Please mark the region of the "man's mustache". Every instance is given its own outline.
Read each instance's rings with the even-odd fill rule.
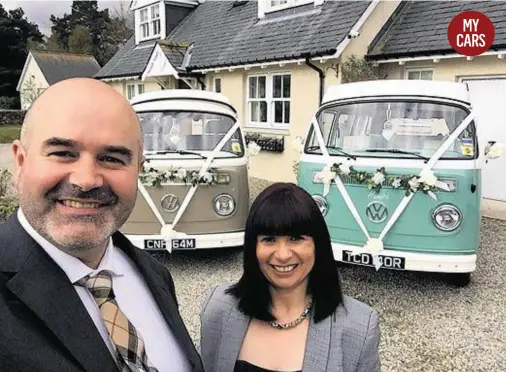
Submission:
[[[84,200],[92,200],[101,204],[115,204],[119,199],[118,197],[112,190],[109,185],[101,187],[92,189],[88,191],[82,191],[78,187],[67,182],[61,182],[57,185],[47,193],[47,197],[52,200],[59,200],[63,199],[74,198]]]

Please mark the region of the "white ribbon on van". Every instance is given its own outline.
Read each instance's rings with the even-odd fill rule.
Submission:
[[[336,175],[334,180],[345,202],[367,239],[365,246],[365,253],[371,253],[373,256],[373,261],[377,271],[381,267],[381,263],[378,258],[378,254],[383,250],[383,240],[385,236],[398,219],[415,194],[412,192],[403,198],[380,234],[379,238],[371,238],[366,228],[340,177]],[[431,170],[434,165],[448,148],[467,127],[475,117],[476,113],[472,111],[437,150],[418,174],[421,175]],[[312,123],[320,149],[326,161],[326,165],[323,171],[324,183],[324,197],[328,194],[330,185],[329,180],[330,167],[333,163],[328,152],[319,126],[314,116]]]
[[[161,225],[160,235],[164,238],[168,240],[178,237],[183,237],[187,234],[174,230],[174,227],[180,219],[187,208],[196,191],[199,184],[198,182],[189,189],[172,223],[167,224],[164,220],[149,194],[142,183],[138,179],[138,186],[140,191]],[[207,158],[199,171],[198,175],[198,179],[205,174],[216,156],[230,139],[240,126],[240,122],[237,121],[216,146]],[[167,249],[170,253],[172,249],[171,244],[167,244]]]

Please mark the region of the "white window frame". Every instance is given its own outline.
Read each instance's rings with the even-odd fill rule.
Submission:
[[[425,72],[430,71],[432,74],[432,79],[430,80],[434,80],[434,68],[432,67],[413,67],[411,68],[407,68],[406,67],[404,76],[405,80],[409,80],[409,73],[417,72],[419,74],[420,78],[415,80],[421,80],[421,76],[422,72]]]
[[[265,13],[277,11],[297,6],[309,4],[314,2],[314,0],[264,0],[262,1],[266,1],[266,8]],[[286,3],[277,5],[273,5],[271,4],[275,1],[286,1]]]
[[[220,77],[214,77],[213,80],[213,91],[219,93],[222,93],[222,78]],[[216,81],[219,81],[220,87],[220,91],[218,92],[216,89]]]
[[[145,86],[144,84],[134,83],[127,83],[125,89],[125,97],[129,100],[136,96],[136,95],[141,94],[145,92]],[[129,93],[129,88],[132,87],[133,87],[133,94],[130,98]]]
[[[138,10],[138,33],[140,41],[148,40],[156,37],[160,37],[162,32],[162,19],[161,14],[162,10],[159,2],[142,8]],[[145,28],[147,31],[147,35],[144,35],[143,31]],[[146,17],[144,20],[141,16],[146,13]],[[154,15],[157,10],[158,14]],[[154,31],[157,27],[157,32]],[[158,26],[154,27],[156,23]]]
[[[293,117],[292,92],[293,92],[292,85],[292,74],[288,71],[281,71],[277,72],[252,74],[247,75],[246,94],[246,118],[245,122],[247,127],[267,129],[276,129],[285,130],[290,128],[291,121]],[[286,76],[287,74],[290,78],[290,98],[279,97],[275,98],[273,96],[273,82],[275,76]],[[265,77],[266,82],[265,93],[265,98],[250,98],[249,94],[250,92],[250,77]],[[265,101],[267,105],[267,122],[255,122],[251,121],[251,102],[260,102]],[[291,103],[289,111],[290,119],[288,123],[274,123],[275,115],[275,102],[282,101]],[[284,109],[283,111],[283,117],[284,115]]]

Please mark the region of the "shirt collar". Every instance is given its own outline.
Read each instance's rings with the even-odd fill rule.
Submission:
[[[117,264],[116,249],[113,245],[112,238],[109,238],[108,245],[105,252],[96,270],[89,267],[77,258],[60,250],[37,232],[28,221],[20,207],[18,210],[18,218],[22,226],[27,232],[46,252],[65,273],[72,283],[75,283],[87,275],[93,276],[102,270],[108,270],[112,272],[114,276],[120,276],[124,274],[120,269],[120,265]]]

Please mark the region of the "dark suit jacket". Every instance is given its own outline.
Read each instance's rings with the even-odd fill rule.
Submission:
[[[71,372],[75,371],[106,372],[118,370],[108,349],[70,281],[64,272],[31,237],[22,227],[15,212],[0,228],[0,371],[32,372],[59,371]],[[123,250],[139,268],[175,337],[179,342],[195,372],[203,372],[202,362],[180,316],[172,278],[167,269],[146,253],[135,247],[120,232],[113,234],[113,243]],[[170,359],[170,350],[166,356]]]

